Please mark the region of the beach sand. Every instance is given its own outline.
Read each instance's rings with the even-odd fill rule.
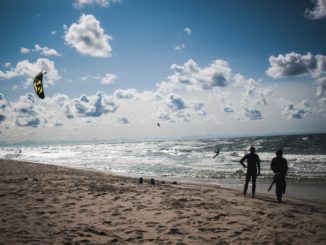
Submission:
[[[278,204],[273,196],[258,194],[254,200],[250,196],[245,199],[240,191],[211,186],[165,182],[158,182],[154,185],[149,184],[147,180],[142,184],[138,184],[135,178],[122,177],[93,171],[73,169],[50,165],[4,160],[0,160],[0,244],[180,244],[326,244],[326,204],[321,203],[284,198],[286,203]]]

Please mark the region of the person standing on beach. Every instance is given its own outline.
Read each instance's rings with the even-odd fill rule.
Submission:
[[[283,151],[280,149],[276,151],[276,157],[272,159],[271,166],[271,168],[275,175],[274,174],[274,179],[276,186],[276,194],[278,202],[282,202],[282,195],[285,194],[286,186],[286,182],[285,177],[287,173],[288,169],[287,159],[283,158]]]
[[[251,146],[253,147],[250,147],[250,153],[245,155],[240,161],[241,165],[245,168],[247,168],[246,179],[246,180],[243,193],[245,197],[246,196],[249,182],[250,182],[250,179],[252,179],[252,198],[254,198],[256,187],[257,169],[258,171],[258,175],[260,175],[260,159],[258,155],[256,154],[255,153],[255,147]],[[245,159],[247,162],[247,167],[244,163]]]

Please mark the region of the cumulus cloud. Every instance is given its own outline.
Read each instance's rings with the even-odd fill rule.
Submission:
[[[268,103],[269,97],[273,92],[271,88],[269,87],[263,87],[261,81],[258,81],[251,78],[247,79],[245,78],[240,74],[236,74],[233,78],[234,81],[237,86],[239,86],[243,87],[243,91],[242,98],[240,102],[241,104],[245,105],[249,105],[252,107],[256,107],[262,105],[267,105]]]
[[[220,60],[215,60],[208,66],[204,68],[199,67],[197,63],[191,59],[182,65],[178,65],[174,64],[171,67],[173,74],[166,79],[166,80],[159,84],[158,92],[170,92],[174,89],[182,87],[188,90],[209,90],[215,87],[222,87],[226,86],[230,82],[231,74],[231,69],[226,61]]]
[[[207,115],[207,113],[204,109],[204,106],[205,104],[201,102],[192,102],[193,109],[196,111],[199,116],[203,116]]]
[[[188,27],[184,28],[183,30],[187,35],[191,35],[192,34],[192,30]]]
[[[31,52],[31,50],[27,48],[21,47],[20,51],[22,55],[23,54],[26,54]]]
[[[232,106],[230,105],[225,106],[223,107],[223,111],[226,113],[230,113],[234,112],[234,110]]]
[[[36,103],[36,99],[34,95],[28,92],[25,96],[21,96],[17,102],[12,104],[12,111],[14,114],[14,119],[16,126],[23,127],[37,127],[41,125],[46,123],[46,121],[39,112],[43,111],[42,108],[38,107]]]
[[[46,47],[42,47],[37,44],[36,44],[34,48],[34,50],[42,55],[47,56],[61,56],[61,54],[59,53],[54,49],[49,48],[45,46]]]
[[[326,56],[322,55],[313,55],[310,53],[303,55],[292,52],[284,55],[280,54],[276,57],[272,56],[269,59],[270,66],[266,72],[267,75],[274,78],[279,78],[287,76],[308,75],[315,77],[317,77],[326,72]]]
[[[125,90],[121,89],[117,89],[114,93],[113,96],[118,99],[130,99],[137,98],[135,97],[139,94],[138,93],[136,89],[129,89]]]
[[[111,57],[112,49],[109,43],[112,37],[104,33],[104,29],[100,26],[100,22],[92,15],[88,15],[82,14],[80,18],[77,23],[73,23],[70,27],[64,27],[65,31],[64,39],[68,45],[76,49],[79,53],[96,57]]]
[[[172,94],[168,97],[167,106],[173,111],[178,111],[186,109],[187,107],[185,103],[182,98],[177,96],[173,94]]]
[[[21,46],[20,52],[23,54],[27,54],[32,52],[36,52],[42,54],[40,55],[49,56],[61,56],[61,54],[59,53],[54,49],[49,48],[45,46],[46,47],[41,47],[40,45],[36,44],[34,47],[34,49],[30,49],[22,47]]]
[[[7,102],[3,94],[1,92],[0,95],[0,123],[4,122],[6,118],[6,115],[5,117],[4,112],[7,106]]]
[[[326,77],[322,77],[322,78],[316,80],[315,82],[317,86],[316,96],[319,98],[319,108],[317,113],[322,116],[325,117],[326,113]]]
[[[27,79],[25,85],[29,87],[32,83],[33,79],[37,73],[38,74],[40,71],[47,71],[46,79],[46,83],[44,83],[45,86],[49,85],[53,85],[56,80],[60,79],[60,77],[56,68],[54,62],[48,59],[41,58],[36,61],[36,62],[32,63],[27,60],[24,60],[17,63],[16,66],[6,71],[0,71],[0,79],[11,79],[17,77],[23,76],[28,78]]]
[[[282,114],[288,119],[301,119],[306,118],[311,115],[312,115],[312,109],[311,102],[307,100],[302,100],[302,101],[296,104],[291,102],[283,103],[282,108]]]
[[[118,109],[118,105],[114,102],[113,98],[109,96],[106,96],[104,92],[97,92],[96,96],[89,97],[85,95],[83,95],[79,98],[73,100],[72,107],[66,107],[66,114],[68,118],[73,118],[74,112],[75,112],[77,116],[92,117],[99,117],[105,114],[109,113],[113,113]]]
[[[129,124],[129,121],[127,117],[123,116],[118,116],[117,119],[119,123],[124,124]]]
[[[262,119],[262,115],[260,110],[258,109],[252,109],[244,108],[243,113],[244,118],[251,120],[260,120]]]
[[[326,77],[322,77],[322,78],[317,79],[315,83],[316,83],[317,87],[317,91],[316,96],[322,98],[326,98]]]
[[[112,74],[108,73],[101,79],[101,84],[105,84],[107,85],[112,84],[117,80],[117,76],[116,74]]]
[[[106,7],[110,6],[111,3],[116,3],[122,1],[120,0],[75,0],[73,4],[75,8],[81,8],[87,5],[98,5],[102,7]]]
[[[311,1],[314,5],[312,9],[307,9],[306,8],[304,16],[307,18],[314,19],[321,19],[326,17],[326,0],[311,0]]]

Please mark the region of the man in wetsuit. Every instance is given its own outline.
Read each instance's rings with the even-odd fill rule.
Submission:
[[[287,160],[283,158],[283,151],[280,149],[276,151],[276,157],[272,159],[271,165],[271,169],[272,169],[275,175],[274,174],[274,179],[276,186],[276,194],[278,202],[282,202],[282,194],[285,194],[286,186],[285,176],[286,176],[288,169],[288,167]]]
[[[252,197],[254,198],[256,186],[257,171],[258,169],[258,175],[260,175],[260,160],[258,155],[256,154],[255,153],[255,149],[254,147],[250,147],[250,153],[245,155],[240,161],[241,165],[245,168],[247,168],[246,179],[246,180],[243,193],[245,197],[246,196],[249,182],[252,177]],[[245,159],[247,162],[247,167],[244,163]]]

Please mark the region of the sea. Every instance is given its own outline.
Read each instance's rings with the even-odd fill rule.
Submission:
[[[218,185],[238,189],[242,189],[246,170],[239,163],[240,159],[248,152],[250,147],[254,146],[261,160],[261,175],[257,181],[258,192],[265,192],[273,177],[270,165],[277,149],[283,149],[284,157],[288,162],[289,170],[287,178],[293,185],[292,196],[317,200],[326,201],[326,134],[313,134],[309,135],[292,135],[270,136],[240,137],[217,138],[211,139],[173,140],[159,141],[112,143],[55,144],[44,145],[12,146],[0,147],[0,158],[35,162],[101,171],[115,173],[120,175],[166,180]],[[219,148],[219,155],[214,158],[216,149]]]

